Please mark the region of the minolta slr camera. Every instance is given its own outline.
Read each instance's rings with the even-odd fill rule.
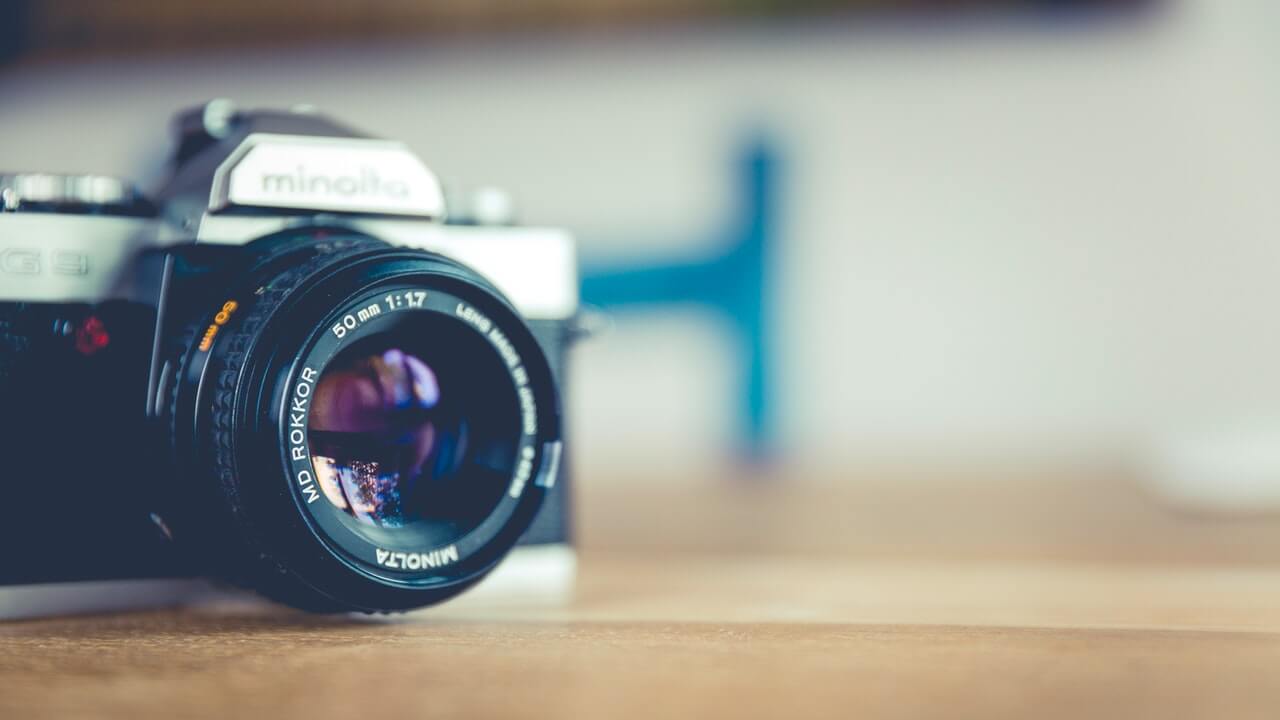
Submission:
[[[562,230],[510,226],[497,203],[478,203],[478,210],[449,213],[439,180],[407,146],[352,131],[309,109],[246,112],[217,101],[178,116],[176,145],[167,179],[149,199],[111,178],[27,173],[0,176],[0,459],[5,511],[0,537],[0,613],[56,611],[51,588],[100,596],[103,608],[118,603],[111,581],[138,580],[137,592],[151,592],[145,578],[213,577],[232,581],[299,608],[317,611],[399,611],[445,600],[478,582],[510,554],[529,564],[517,574],[549,585],[563,582],[569,540],[560,383],[578,309],[573,239]]]

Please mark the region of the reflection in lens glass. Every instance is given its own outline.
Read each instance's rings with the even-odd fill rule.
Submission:
[[[318,385],[311,418],[313,456],[317,477],[328,501],[363,523],[383,527],[399,527],[404,523],[402,495],[409,495],[436,446],[437,428],[432,412],[440,401],[440,390],[434,373],[421,359],[394,348],[372,356],[359,357],[344,366],[328,370]]]

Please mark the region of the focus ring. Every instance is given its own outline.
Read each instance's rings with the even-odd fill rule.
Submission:
[[[295,577],[277,559],[253,519],[245,514],[235,459],[236,408],[237,390],[246,359],[264,326],[304,281],[335,262],[386,246],[378,241],[364,237],[309,245],[313,254],[271,277],[271,266],[278,263],[280,254],[258,265],[249,275],[266,283],[243,288],[239,291],[254,300],[238,324],[227,328],[228,333],[217,341],[210,353],[217,353],[221,364],[215,377],[210,378],[209,432],[206,436],[212,462],[212,478],[222,502],[216,505],[226,508],[224,528],[217,522],[207,529],[204,543],[224,556],[229,539],[233,539],[231,557],[210,558],[218,572],[225,579],[279,601],[313,611],[332,612],[353,609],[324,597]],[[196,351],[193,346],[201,334],[193,330],[187,335],[188,349],[183,354],[184,366],[178,370],[182,374]],[[175,391],[172,402],[175,409],[178,401]]]

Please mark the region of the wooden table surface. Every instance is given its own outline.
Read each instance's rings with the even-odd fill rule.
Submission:
[[[832,552],[730,552],[728,548],[601,548],[604,538],[589,528],[576,595],[565,606],[450,606],[396,619],[321,618],[239,604],[192,609],[0,624],[0,718],[82,717],[315,718],[391,717],[642,718],[662,717],[1053,718],[1280,718],[1280,565],[1247,553],[1239,561],[1221,553],[1169,560],[1144,552],[1116,557],[1046,554],[986,559],[964,552],[923,557]],[[1204,521],[1193,520],[1187,532],[1203,533]]]

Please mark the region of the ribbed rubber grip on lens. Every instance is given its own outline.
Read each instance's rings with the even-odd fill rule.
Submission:
[[[211,451],[213,466],[208,470],[225,502],[224,522],[203,523],[207,534],[200,541],[219,574],[231,582],[292,606],[319,612],[337,612],[357,609],[332,601],[301,582],[274,557],[259,518],[249,517],[244,511],[236,463],[237,391],[245,362],[269,321],[303,281],[332,264],[385,245],[376,241],[358,239],[347,241],[337,241],[313,248],[316,252],[283,270],[249,273],[259,281],[243,288],[234,296],[240,304],[238,321],[227,326],[215,342],[214,352],[220,364],[216,377],[206,378],[209,401],[208,434],[202,440]],[[192,331],[188,335],[178,371],[181,378],[202,334]],[[177,416],[179,383],[175,383],[170,399],[170,418]]]

